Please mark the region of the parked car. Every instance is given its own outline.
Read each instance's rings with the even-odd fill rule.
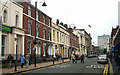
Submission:
[[[98,63],[107,63],[108,61],[107,55],[105,54],[98,56]]]
[[[91,58],[94,56],[91,54],[86,57]]]

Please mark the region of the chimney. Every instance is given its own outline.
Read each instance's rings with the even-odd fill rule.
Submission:
[[[63,26],[64,26],[63,23],[64,22],[59,23]]]
[[[68,29],[68,25],[66,24],[64,24],[64,26],[67,30]]]
[[[72,28],[68,28],[69,33],[72,33],[73,32]]]
[[[59,19],[57,19],[56,24],[57,26],[59,23]]]

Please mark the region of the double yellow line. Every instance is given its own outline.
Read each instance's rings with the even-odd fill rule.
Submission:
[[[108,73],[108,64],[106,64],[103,74],[103,75],[107,75]]]

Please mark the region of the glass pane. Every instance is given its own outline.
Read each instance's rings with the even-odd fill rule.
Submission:
[[[3,46],[2,48],[1,55],[4,56],[4,52],[5,48]]]

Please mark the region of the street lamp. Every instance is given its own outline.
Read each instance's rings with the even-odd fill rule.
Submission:
[[[36,43],[37,45],[36,38],[36,16],[37,6],[37,2],[38,0],[35,2],[35,35],[34,48],[34,67],[36,67],[36,51],[35,53],[36,49]],[[45,2],[41,5],[43,6],[47,6]]]
[[[13,71],[17,71],[17,40],[19,39],[15,38],[14,40],[16,41],[16,55],[15,66],[15,70]]]

